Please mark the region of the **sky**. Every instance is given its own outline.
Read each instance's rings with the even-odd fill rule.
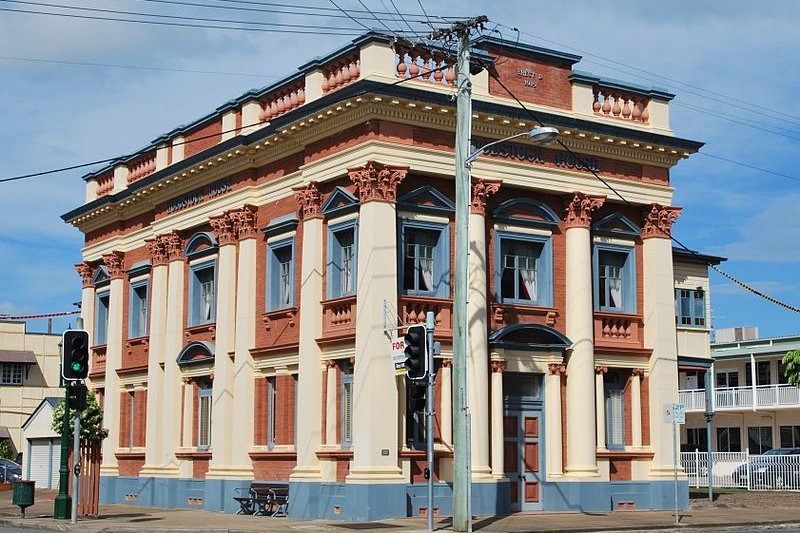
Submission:
[[[720,268],[775,299],[800,308],[800,58],[799,3],[794,0],[746,1],[737,0],[597,1],[351,0],[283,0],[283,4],[261,0],[56,0],[44,3],[0,0],[0,180],[133,153],[176,126],[191,122],[250,89],[267,86],[295,72],[299,65],[344,45],[367,27],[395,31],[427,31],[423,9],[437,28],[447,25],[437,17],[488,16],[485,31],[492,35],[583,56],[575,69],[636,84],[664,89],[677,95],[670,105],[670,123],[677,136],[706,143],[700,151],[671,170],[675,204],[684,208],[673,234],[691,249],[728,258]],[[73,311],[82,287],[73,265],[81,260],[82,235],[59,217],[85,201],[83,175],[99,166],[0,183],[0,312],[14,316]],[[800,335],[800,314],[753,295],[712,271],[711,276],[712,327],[757,326],[762,337]],[[195,27],[200,25],[231,26],[230,20],[247,21],[254,31]],[[74,324],[74,315],[53,320],[55,333]],[[47,320],[28,321],[28,331],[46,331]],[[157,24],[101,20],[95,18],[148,20]],[[42,15],[31,12],[63,13],[71,16]]]

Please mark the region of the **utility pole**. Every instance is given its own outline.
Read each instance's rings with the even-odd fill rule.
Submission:
[[[455,283],[453,299],[454,324],[453,329],[453,435],[454,457],[453,510],[453,530],[459,532],[471,532],[471,504],[470,500],[471,466],[470,439],[468,419],[469,413],[467,386],[467,318],[469,233],[470,177],[465,161],[470,151],[471,125],[471,91],[469,42],[472,29],[482,26],[488,19],[484,15],[453,24],[451,28],[439,30],[430,35],[432,40],[454,36],[458,37],[458,52],[456,65],[457,119],[455,142],[455,186],[456,193],[455,234]]]

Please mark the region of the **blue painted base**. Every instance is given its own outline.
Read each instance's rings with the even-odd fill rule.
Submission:
[[[291,482],[289,516],[302,519],[321,519],[355,521],[365,521],[422,515],[423,510],[427,511],[427,484],[379,484],[303,483]],[[235,488],[249,486],[250,480],[236,480],[117,477],[102,476],[100,483],[100,503],[117,503],[156,507],[194,509],[235,513],[239,507],[233,497]],[[554,482],[541,484],[542,510],[550,512],[606,512],[610,510],[627,509],[671,510],[675,508],[675,487],[672,481],[651,481],[595,482]],[[510,513],[510,483],[477,483],[472,486],[472,510],[474,515],[501,515]],[[434,511],[440,516],[452,515],[452,484],[437,482],[434,486]],[[678,508],[688,508],[688,481],[678,483]]]

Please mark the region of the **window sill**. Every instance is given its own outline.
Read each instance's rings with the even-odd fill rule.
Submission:
[[[282,459],[287,460],[296,460],[297,456],[297,451],[290,451],[276,450],[274,451],[251,451],[247,453],[249,457],[254,460],[278,460]]]
[[[178,459],[201,460],[210,460],[212,456],[212,452],[209,450],[194,450],[190,451],[177,451],[174,456]]]
[[[128,338],[125,345],[129,348],[136,346],[142,345],[147,346],[149,343],[149,336],[145,334],[146,335],[141,335],[136,337],[132,337]]]
[[[619,459],[653,459],[655,455],[653,451],[641,450],[636,451],[618,450],[605,450],[599,451],[596,452],[596,458]]]
[[[284,318],[288,319],[287,322],[290,327],[294,327],[296,324],[295,318],[298,312],[298,307],[290,307],[274,310],[269,310],[262,314],[262,320],[266,330],[270,330],[272,326],[272,322]]]

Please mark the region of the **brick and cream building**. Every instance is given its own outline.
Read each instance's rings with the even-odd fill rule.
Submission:
[[[442,353],[436,359],[436,506],[440,515],[452,512],[453,447],[452,339],[453,325],[455,75],[441,51],[394,44],[385,36],[371,32],[330,54],[301,66],[294,76],[226,103],[196,122],[164,134],[146,148],[88,176],[86,203],[62,217],[86,235],[81,265],[83,318],[94,338],[90,386],[101,393],[110,437],[103,443],[102,501],[234,511],[233,489],[254,480],[290,482],[292,517],[362,519],[416,515],[425,510],[424,437],[418,403],[392,365],[389,340],[433,310]],[[702,145],[676,137],[669,126],[669,93],[606,80],[573,70],[579,56],[483,38],[474,51],[581,158],[577,160],[557,146],[537,147],[515,140],[491,148],[472,165],[468,370],[474,513],[494,514],[520,510],[664,509],[674,507],[671,428],[661,422],[662,404],[677,401],[678,379],[671,245],[666,235],[681,210],[673,206],[669,169]],[[529,130],[536,124],[485,70],[473,76],[473,142],[476,146]],[[592,167],[631,203],[622,203],[586,167]]]

